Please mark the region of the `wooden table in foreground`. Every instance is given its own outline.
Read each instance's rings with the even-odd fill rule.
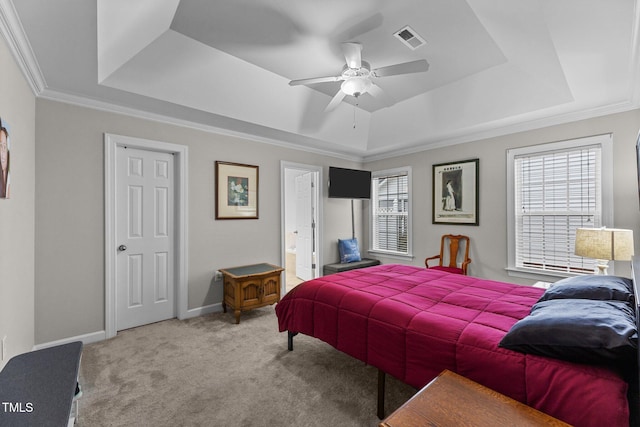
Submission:
[[[379,427],[419,427],[423,426],[440,427],[455,427],[466,426],[483,427],[508,426],[513,427],[536,426],[570,426],[563,422],[450,371],[445,370],[407,402],[379,424]]]
[[[222,305],[223,311],[227,313],[227,307],[234,309],[236,324],[240,323],[240,316],[242,311],[244,311],[276,303],[280,300],[281,272],[285,269],[271,264],[264,263],[221,269],[219,270],[223,276],[223,281],[224,293]]]

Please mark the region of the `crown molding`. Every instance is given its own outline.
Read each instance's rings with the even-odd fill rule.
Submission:
[[[132,108],[62,92],[46,89],[37,97],[39,98],[132,117],[154,121],[252,141],[264,143],[289,149],[362,163],[388,159],[455,145],[558,125],[629,111],[640,108],[639,104],[630,99],[615,104],[558,115],[553,115],[537,119],[508,124],[506,121],[496,122],[470,128],[451,136],[427,141],[423,141],[403,147],[395,147],[381,150],[370,155],[357,155],[350,153],[323,149],[291,143],[245,132],[234,131],[227,129]],[[512,122],[514,118],[507,119]]]
[[[174,125],[247,140],[254,142],[260,142],[284,148],[353,161],[361,163],[364,157],[352,153],[328,150],[309,146],[305,146],[276,139],[245,132],[236,131],[160,114],[114,104],[103,101],[49,89],[45,89],[38,95],[38,99],[44,99],[112,113],[168,124]]]
[[[16,11],[12,0],[0,0],[0,32],[6,40],[10,50],[33,92],[37,97],[47,86],[45,80]]]
[[[392,151],[384,151],[363,156],[363,162],[365,163],[408,155],[430,150],[491,138],[497,137],[559,125],[630,111],[640,108],[640,104],[633,99],[629,99],[615,104],[588,109],[524,121],[519,121],[510,124],[506,121],[513,122],[514,118],[506,119],[502,121],[489,123],[467,129],[461,133],[440,139],[436,139],[429,141],[422,141],[415,144],[397,148]]]
[[[48,89],[46,82],[25,32],[14,5],[14,0],[0,0],[0,33],[7,42],[8,47],[36,97],[129,116],[201,130],[207,132],[270,144],[275,146],[362,163],[372,162],[459,144],[557,125],[628,111],[640,108],[640,1],[635,1],[630,60],[629,65],[630,80],[628,98],[618,103],[577,111],[537,118],[516,122],[518,116],[460,130],[407,144],[402,147],[388,147],[359,152],[306,145],[281,140],[272,136],[263,136],[248,132],[236,131],[201,123],[114,104],[81,96]],[[315,141],[316,145],[320,145],[323,141]]]

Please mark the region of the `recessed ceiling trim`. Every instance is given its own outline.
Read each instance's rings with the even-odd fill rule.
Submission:
[[[492,125],[486,124],[463,130],[456,135],[430,141],[426,140],[420,141],[390,150],[382,149],[375,153],[363,156],[362,161],[365,163],[393,158],[451,146],[466,143],[476,142],[481,140],[509,135],[577,122],[583,120],[595,119],[604,116],[632,111],[640,107],[637,103],[629,99],[618,103],[558,115],[553,115],[523,122],[507,123],[501,126],[494,123]]]
[[[133,92],[97,83],[95,2],[82,2],[82,7],[55,6],[47,0],[0,0],[0,6],[14,8],[28,41],[50,88],[61,92],[156,114],[174,116],[185,127],[219,127],[210,132],[237,132],[256,142],[262,138],[284,142],[297,149],[306,146],[340,155],[364,156],[377,155],[415,146],[426,150],[443,141],[457,141],[463,138],[481,139],[492,128],[507,128],[519,121],[536,121],[551,115],[609,105],[628,100],[637,106],[640,98],[638,24],[639,0],[612,3],[606,0],[582,0],[587,7],[577,16],[573,8],[552,2],[541,4],[535,2],[523,8],[505,0],[470,4],[464,0],[438,3],[437,7],[420,2],[409,8],[392,2],[381,8],[376,0],[363,2],[386,18],[362,31],[337,40],[324,33],[312,32],[315,27],[303,18],[307,2],[301,2],[299,13],[284,12],[270,0],[231,3],[223,20],[231,25],[246,23],[247,34],[227,34],[223,46],[239,59],[228,67],[214,57],[206,71],[201,69],[203,56],[194,56],[195,61],[175,61],[176,51],[158,49],[156,65],[140,72],[139,87]],[[358,110],[344,104],[336,114],[324,115],[321,108],[338,89],[334,83],[323,83],[312,89],[294,91],[285,86],[290,74],[303,75],[329,74],[344,62],[337,48],[343,40],[354,40],[373,47],[365,56],[375,67],[419,57],[426,51],[434,64],[452,64],[448,67],[435,67],[425,76],[412,75],[402,79],[385,79],[382,89],[399,100],[393,108],[366,107],[363,102]],[[159,73],[171,74],[166,65],[184,65],[183,76],[206,75],[209,95],[200,104],[183,102],[190,94],[205,90],[196,84],[182,91],[148,78]],[[289,23],[283,37],[262,42],[260,36],[271,29],[263,19],[254,33],[250,22],[235,19],[237,3],[255,5],[255,16],[265,10],[272,11],[273,23]],[[189,28],[199,29],[196,35],[208,34],[207,17],[219,14],[220,9],[207,7],[207,2],[198,0],[179,3],[197,7],[186,16]],[[430,45],[414,52],[397,44],[392,33],[407,24],[424,34]],[[22,53],[12,53],[28,84],[38,91]],[[358,20],[354,10],[336,7],[332,14],[343,18],[345,28]],[[368,126],[358,126],[356,142],[351,119],[354,111],[367,113]],[[241,80],[238,72],[251,67],[236,64],[243,61],[265,70]],[[552,84],[568,85],[573,101],[562,100]],[[168,100],[142,92],[147,89],[177,92]],[[247,83],[228,95],[228,84],[237,80]],[[15,34],[6,35],[8,50],[17,46]],[[595,47],[584,51],[586,41]],[[211,74],[229,76],[217,80]],[[0,24],[7,28],[6,16]],[[585,36],[584,28],[594,28]],[[136,55],[137,62],[147,57]],[[161,3],[180,0],[156,0]]]
[[[36,97],[40,99],[49,100],[111,113],[124,115],[131,117],[184,127],[216,134],[248,140],[254,142],[260,142],[284,148],[328,156],[351,161],[362,162],[363,156],[340,150],[326,150],[309,146],[305,146],[250,133],[246,133],[186,120],[129,107],[125,107],[115,104],[57,91],[46,89]]]

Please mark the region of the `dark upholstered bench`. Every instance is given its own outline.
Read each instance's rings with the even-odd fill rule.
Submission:
[[[67,426],[70,418],[73,400],[77,390],[77,381],[83,344],[80,341],[21,354],[11,358],[0,373],[0,426]]]
[[[345,271],[379,265],[381,261],[374,259],[363,259],[359,261],[348,263],[342,263],[328,264],[323,266],[323,275],[327,275]]]

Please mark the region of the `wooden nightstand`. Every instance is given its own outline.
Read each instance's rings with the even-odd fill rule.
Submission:
[[[222,304],[223,312],[227,313],[227,307],[234,309],[235,321],[236,324],[240,323],[240,316],[242,311],[244,311],[276,303],[280,301],[281,272],[285,269],[271,264],[263,263],[223,269],[218,270],[223,274],[223,299]]]
[[[445,370],[437,377],[387,418],[380,423],[378,427],[416,427],[420,426],[443,427],[473,426],[478,427],[513,426],[570,426],[565,423],[450,371]]]

